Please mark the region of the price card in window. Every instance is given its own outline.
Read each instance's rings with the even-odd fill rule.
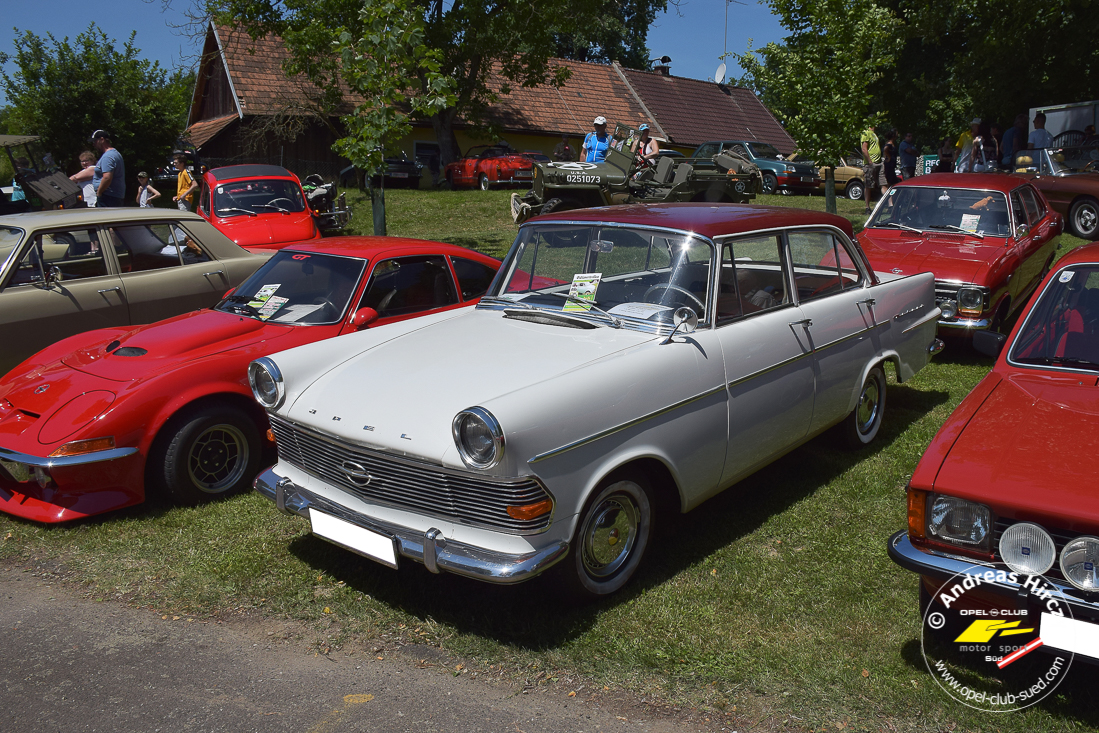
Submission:
[[[961,218],[960,228],[968,232],[973,233],[977,231],[981,216],[978,214],[963,214]]]
[[[596,298],[596,294],[601,278],[601,273],[581,273],[575,275],[569,291],[570,298],[563,307],[563,311],[589,311]],[[574,298],[586,302],[577,302]]]

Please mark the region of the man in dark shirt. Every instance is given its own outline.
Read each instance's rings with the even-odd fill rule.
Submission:
[[[907,132],[899,147],[899,152],[903,178],[906,180],[915,177],[916,164],[918,152],[917,148],[913,144],[913,133]]]

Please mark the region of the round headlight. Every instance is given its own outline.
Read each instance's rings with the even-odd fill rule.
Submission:
[[[946,300],[940,304],[941,313],[943,318],[953,318],[957,313],[957,306],[955,302],[951,300]]]
[[[1099,589],[1099,538],[1088,536],[1077,538],[1066,544],[1061,553],[1060,564],[1062,572],[1066,579],[1078,588],[1088,591],[1094,591]]]
[[[983,292],[975,288],[963,288],[958,291],[958,307],[965,310],[981,310],[983,305]]]
[[[452,432],[456,446],[464,463],[471,468],[483,469],[492,467],[499,463],[504,454],[504,441],[502,429],[496,419],[486,409],[479,407],[471,407],[457,414],[452,423]]]
[[[1053,566],[1056,554],[1055,544],[1047,532],[1037,525],[1024,522],[1012,525],[1001,536],[999,547],[1001,557],[1011,570],[1017,573],[1029,575],[1042,575]]]
[[[275,409],[280,406],[285,395],[282,373],[275,363],[267,357],[262,357],[249,364],[248,371],[249,382],[254,395],[258,402],[267,409]]]

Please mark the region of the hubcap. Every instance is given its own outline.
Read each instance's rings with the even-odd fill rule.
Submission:
[[[582,529],[582,558],[585,569],[592,577],[601,579],[611,576],[626,562],[635,544],[639,525],[640,513],[632,499],[624,494],[614,494],[604,499],[589,515]]]
[[[246,469],[248,461],[248,446],[246,438],[240,430],[232,425],[222,424],[213,426],[204,431],[193,443],[188,458],[188,469],[192,482],[202,491],[208,493],[220,493],[228,489],[240,480]]]
[[[860,433],[865,434],[870,432],[877,418],[880,402],[880,391],[877,379],[870,379],[864,386],[860,396],[857,411],[857,426]]]
[[[1077,228],[1083,232],[1091,232],[1096,226],[1098,220],[1099,222],[1099,215],[1094,207],[1088,206],[1081,206],[1077,211],[1076,218]]]

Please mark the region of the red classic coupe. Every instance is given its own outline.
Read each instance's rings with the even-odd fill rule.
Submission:
[[[992,174],[946,174],[925,175],[896,184],[881,200],[858,239],[874,269],[903,276],[931,270],[936,278],[936,301],[942,312],[939,322],[940,334],[967,335],[978,329],[999,329],[1023,306],[1054,259],[1064,220],[1030,183],[1015,177]]]
[[[322,234],[297,176],[285,168],[271,165],[235,165],[211,169],[202,177],[197,212],[237,244],[248,249],[279,249],[291,243],[320,238]]]
[[[518,153],[505,145],[476,146],[469,150],[464,157],[447,165],[444,170],[445,179],[451,187],[478,187],[485,192],[495,185],[531,185],[533,178],[534,160],[530,154]]]
[[[922,457],[908,485],[908,529],[890,537],[887,551],[896,563],[921,575],[920,596],[925,618],[929,606],[940,614],[937,628],[959,608],[966,608],[963,627],[979,616],[1004,619],[1022,617],[1029,632],[1035,629],[1046,646],[1099,660],[1099,499],[1095,456],[1099,455],[1099,245],[1088,245],[1067,254],[1045,280],[1008,338],[992,331],[973,335],[976,349],[997,356],[995,366],[949,417]],[[953,604],[954,592],[942,597],[938,588],[948,580],[967,589],[966,603]],[[1046,629],[1050,598],[1072,612]],[[1048,599],[1036,591],[1047,586]],[[1028,576],[1045,576],[1041,584]]]
[[[247,488],[260,467],[268,419],[253,399],[247,376],[248,363],[257,357],[346,333],[474,304],[486,291],[499,265],[497,260],[457,246],[399,238],[340,237],[283,249],[215,306],[140,327],[102,329],[67,338],[29,358],[0,380],[0,511],[41,522],[62,522],[141,503],[147,491],[159,491],[181,503],[194,503]]]

